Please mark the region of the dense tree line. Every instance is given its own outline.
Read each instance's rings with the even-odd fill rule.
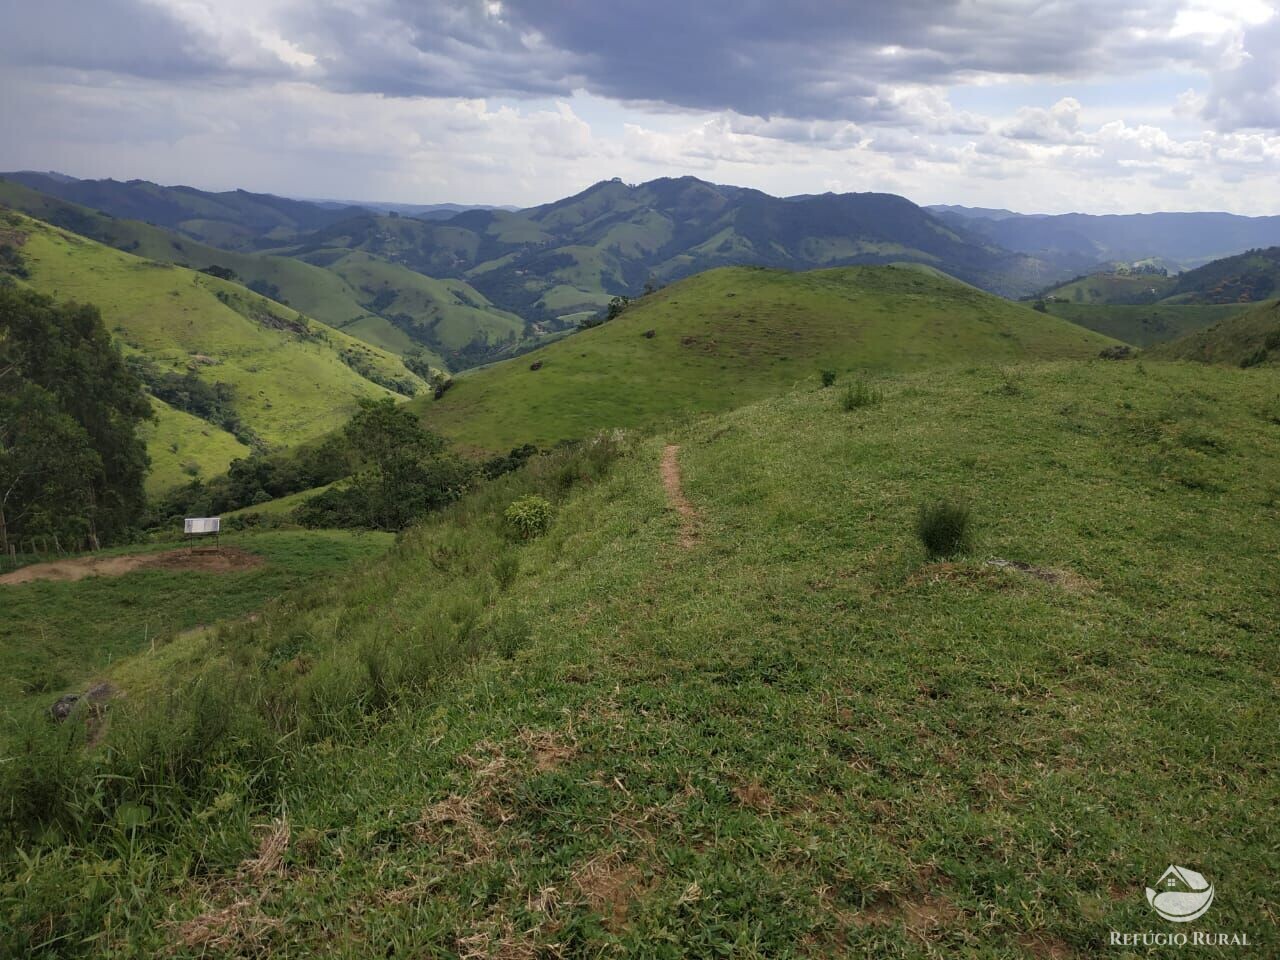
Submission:
[[[137,433],[138,424],[152,414],[138,378],[130,371],[110,339],[96,306],[63,304],[10,284],[0,286],[0,552],[38,537],[62,546],[123,540],[138,520],[144,507],[143,481],[148,463],[145,448]]]

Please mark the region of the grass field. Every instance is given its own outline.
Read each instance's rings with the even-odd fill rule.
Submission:
[[[1218,888],[1211,914],[1188,929],[1246,932],[1260,956],[1277,952],[1277,752],[1280,586],[1266,560],[1280,552],[1280,415],[1275,371],[1147,361],[1026,363],[876,377],[880,401],[846,411],[838,388],[811,387],[641,439],[598,481],[564,488],[584,467],[560,460],[506,477],[412,532],[377,567],[288,595],[258,621],[204,637],[202,679],[176,688],[163,724],[138,703],[115,705],[108,744],[78,765],[53,746],[32,746],[0,767],[18,810],[42,796],[53,824],[4,860],[1,933],[13,955],[492,956],[1074,958],[1146,955],[1108,946],[1110,931],[1168,931],[1142,893],[1172,862],[1203,872]],[[976,525],[970,552],[930,561],[914,535],[919,505],[940,496],[968,502]],[[556,502],[551,529],[524,544],[504,536],[500,515],[512,498],[536,490]],[[657,467],[673,443],[691,516],[671,510]],[[169,744],[152,764],[149,743]]]
[[[1161,303],[1148,305],[1098,304],[1073,304],[1058,302],[1047,302],[1046,307],[1050,314],[1140,348],[1145,348],[1173,340],[1202,329],[1247,309],[1247,305],[1178,305]]]
[[[96,577],[73,582],[36,582],[22,585],[0,584],[0,695],[9,716],[35,702],[45,706],[68,688],[82,687],[89,679],[113,676],[112,664],[156,644],[162,649],[178,632],[248,614],[289,589],[385,552],[392,538],[385,534],[321,531],[223,535],[221,543],[261,556],[266,564],[248,570],[220,573],[142,569],[117,577]],[[147,553],[173,549],[178,544],[166,543],[143,549]],[[139,552],[137,547],[105,552],[106,557]],[[131,665],[135,676],[152,654]]]
[[[499,452],[526,441],[546,445],[564,438],[584,437],[601,428],[641,426],[668,417],[733,407],[780,392],[829,368],[845,379],[857,373],[920,369],[931,365],[1096,355],[1111,339],[983,292],[924,267],[849,267],[800,273],[750,268],[717,269],[672,285],[636,303],[615,320],[526,355],[461,376],[441,400],[415,400],[428,425],[466,445]]]

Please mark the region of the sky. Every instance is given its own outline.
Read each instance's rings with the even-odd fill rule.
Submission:
[[[532,205],[575,193],[599,180],[689,175],[781,194],[892,191],[920,203],[952,203],[1036,212],[1130,213],[1163,210],[1221,210],[1261,216],[1280,212],[1280,0],[786,0],[14,0],[0,2],[0,169],[54,170],[82,177],[140,178],[207,189],[242,188],[299,197],[414,203],[451,202]]]

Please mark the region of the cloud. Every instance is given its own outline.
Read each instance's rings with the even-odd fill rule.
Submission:
[[[1280,95],[1274,51],[1280,43],[1274,4],[1250,0],[1228,7],[1215,0],[1065,0],[1051,4],[1006,0],[854,0],[737,1],[431,0],[1,0],[0,127],[23,132],[0,142],[0,168],[51,167],[86,176],[110,175],[345,198],[540,203],[616,174],[630,180],[689,173],[784,194],[811,193],[820,185],[905,193],[914,199],[1048,210],[1280,205]]]
[[[835,5],[827,0],[699,0],[616,0],[608,3],[501,0],[106,0],[91,4],[60,0],[37,4],[4,0],[13,10],[6,51],[25,64],[113,70],[140,76],[230,74],[295,76],[336,91],[439,97],[568,97],[578,90],[624,102],[756,116],[863,123],[908,120],[931,111],[929,88],[987,78],[1068,77],[1126,74],[1171,64],[1198,66],[1219,63],[1236,37],[1231,19],[1186,17],[1196,0],[1152,0],[1119,6],[1107,0],[1044,4],[1014,0],[979,4],[960,0],[856,0]],[[942,122],[980,133],[981,120],[950,116]]]
[[[1280,14],[1246,30],[1234,65],[1215,76],[1210,90],[1201,107],[1203,116],[1219,130],[1259,129],[1280,131]]]
[[[1050,109],[1032,108],[1019,109],[1016,121],[1006,126],[1002,132],[1004,136],[1017,140],[1026,140],[1056,143],[1068,143],[1077,141],[1080,123],[1081,103],[1071,96],[1058,100]]]

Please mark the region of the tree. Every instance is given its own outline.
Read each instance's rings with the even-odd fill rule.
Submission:
[[[5,497],[4,547],[20,537],[33,535],[66,536],[76,539],[94,534],[105,540],[118,539],[136,522],[144,505],[143,481],[148,461],[136,426],[151,415],[150,403],[109,338],[97,309],[90,305],[57,305],[47,297],[12,287],[0,287],[0,470],[0,497]]]
[[[467,485],[472,471],[460,461],[444,454],[445,440],[424,428],[413,413],[389,398],[377,400],[365,399],[344,429],[345,439],[362,467],[353,479],[349,491],[359,502],[365,525],[386,530],[400,529],[416,518],[457,498]]]

